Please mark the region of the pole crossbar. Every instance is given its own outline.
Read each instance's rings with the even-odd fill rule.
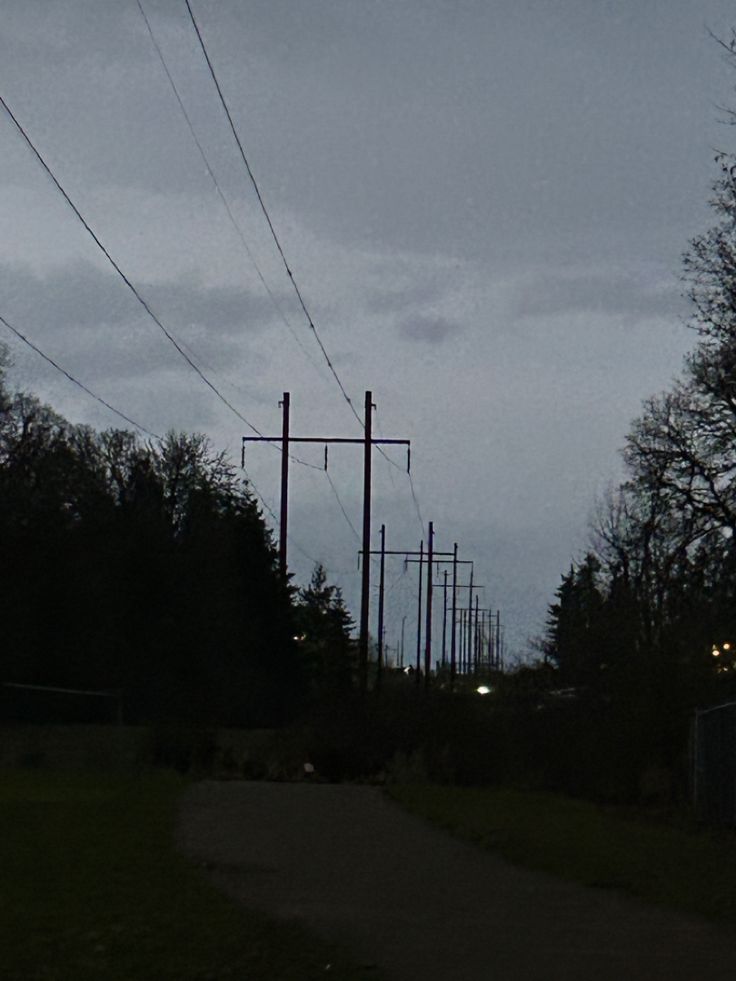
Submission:
[[[363,446],[363,503],[362,554],[370,552],[371,536],[371,507],[372,449],[374,445],[402,445],[407,447],[407,470],[410,471],[410,451],[411,441],[407,439],[372,437],[372,415],[374,407],[371,391],[365,391],[363,437],[329,437],[317,436],[303,437],[291,436],[289,428],[290,394],[286,391],[280,404],[282,411],[282,434],[278,436],[241,436],[241,460],[244,467],[246,443],[259,442],[280,443],[282,456],[281,477],[281,498],[279,560],[281,576],[287,582],[288,469],[289,447],[292,443],[308,443],[325,445],[325,469],[327,469],[327,444],[358,444]],[[369,606],[370,584],[370,562],[363,564],[361,580],[361,598],[359,636],[359,674],[361,691],[365,693],[367,689]],[[382,637],[379,637],[379,661],[382,660]]]
[[[456,583],[456,589],[469,588],[471,584],[470,583],[466,584]],[[472,586],[473,589],[484,589],[487,587],[483,584],[479,584],[473,583]],[[444,584],[441,582],[436,583],[432,583],[432,587],[442,589]]]
[[[454,562],[453,553],[441,553],[435,552],[433,558],[433,564],[441,562],[451,564]],[[457,559],[457,565],[473,565],[474,560],[461,560]],[[415,563],[419,561],[415,559],[407,558],[407,563]],[[438,556],[444,556],[446,555],[450,556],[450,558],[438,558]]]
[[[385,550],[382,554],[389,555],[401,555],[405,556],[418,555],[422,554],[425,555],[424,563],[426,563],[426,553],[420,553],[419,551],[405,550]],[[433,555],[434,556],[433,561],[439,556],[452,556],[454,553],[438,552],[434,552]],[[371,555],[380,555],[382,550],[372,550],[368,553]],[[363,556],[363,551],[362,549],[358,551],[359,555]],[[414,561],[418,562],[418,560],[407,559],[407,561]],[[472,560],[464,560],[466,563]]]
[[[354,444],[365,445],[366,441],[364,438],[306,437],[299,437],[289,436],[289,442],[312,443],[322,444],[327,443]],[[409,446],[411,441],[407,439],[377,438],[371,438],[369,442],[373,445],[404,445]],[[272,437],[264,436],[243,436],[241,438],[243,443],[248,442],[268,442],[277,443],[282,441],[282,436],[276,436]]]

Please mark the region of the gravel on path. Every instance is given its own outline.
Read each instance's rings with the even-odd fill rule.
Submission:
[[[353,951],[360,964],[373,964],[395,981],[689,981],[734,981],[736,977],[736,936],[701,919],[651,906],[612,891],[584,887],[511,865],[499,857],[454,838],[404,811],[375,787],[327,784],[207,781],[190,787],[183,801],[178,830],[178,846],[194,860],[206,864],[216,885],[245,905],[293,921]]]

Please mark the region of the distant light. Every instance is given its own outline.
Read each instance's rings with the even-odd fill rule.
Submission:
[[[722,646],[724,650],[730,650],[731,648],[731,644],[729,643],[724,643]]]
[[[720,656],[720,651],[717,647],[713,647],[712,652],[712,656],[716,657]]]
[[[484,685],[482,685],[475,689],[478,694],[485,695],[491,693],[491,688]]]
[[[301,642],[305,640],[307,635],[305,634],[307,633],[301,633],[299,634],[295,634],[292,639],[297,642]]]

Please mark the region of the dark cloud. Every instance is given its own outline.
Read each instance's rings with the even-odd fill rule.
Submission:
[[[4,298],[4,315],[13,326],[80,379],[109,391],[111,385],[147,379],[160,391],[162,385],[195,377],[190,367],[117,276],[83,261],[41,276],[22,266],[0,266],[0,291]],[[246,363],[251,371],[263,369],[263,354],[255,349],[275,314],[267,298],[255,297],[236,287],[208,287],[190,279],[154,285],[136,284],[145,300],[186,353],[206,373],[228,373],[234,364]]]
[[[42,276],[21,265],[0,266],[0,292],[27,322],[29,330],[35,325],[61,330],[68,327],[81,329],[124,324],[140,318],[142,307],[118,276],[85,262],[76,262],[71,266],[51,271]],[[219,341],[229,334],[242,335],[261,331],[272,322],[276,314],[268,295],[254,295],[244,288],[229,286],[209,286],[192,279],[179,279],[173,282],[152,284],[135,283],[139,292],[163,323],[173,329],[196,326],[208,332],[216,331]]]
[[[457,325],[441,317],[423,317],[419,316],[405,320],[399,327],[399,331],[402,336],[411,340],[431,344],[441,343],[451,336],[457,333],[461,328]]]
[[[686,241],[710,222],[706,207],[717,102],[727,100],[733,78],[702,26],[727,36],[734,5],[723,0],[620,0],[616,4],[574,0],[404,0],[327,0],[315,5],[285,0],[201,0],[195,6],[216,70],[287,256],[348,393],[374,389],[388,433],[412,436],[418,497],[445,541],[466,543],[503,609],[510,636],[552,596],[576,529],[584,524],[589,482],[614,453],[641,398],[666,384],[681,358],[677,313],[686,311],[675,277]],[[303,431],[340,432],[349,415],[288,285],[181,0],[143,1],[191,119],[244,235],[325,377],[318,378],[286,332],[243,259],[243,287],[238,244],[188,130],[134,0],[3,0],[3,94],[81,210],[134,274],[144,296],[210,377],[254,389],[231,398],[269,432],[279,392],[290,389]],[[1,169],[7,266],[0,268],[4,316],[93,389],[158,432],[172,425],[203,429],[235,446],[243,427],[189,368],[98,256],[6,118]],[[293,521],[294,534],[310,550],[346,555],[354,544],[321,474],[296,467],[294,501],[329,501],[330,522]],[[29,384],[78,416],[106,412],[11,338],[12,350]],[[393,472],[391,532],[408,544],[414,509],[407,483]],[[278,473],[259,469],[267,451],[252,453],[255,480],[266,493],[278,486]],[[100,265],[69,265],[71,255],[93,256]],[[452,406],[435,397],[444,385],[453,388]],[[477,453],[496,432],[495,450]],[[354,566],[353,554],[330,571]]]
[[[432,276],[431,281],[429,276],[422,275],[420,270],[418,274],[418,281],[404,287],[379,289],[371,293],[366,302],[366,309],[372,313],[383,314],[401,312],[419,303],[426,305],[440,298],[448,285],[452,283],[451,275],[441,276],[437,274]]]
[[[518,294],[512,304],[512,316],[517,318],[557,316],[563,314],[589,313],[630,316],[638,318],[653,317],[675,318],[686,310],[681,287],[674,278],[669,282],[656,281],[639,272],[624,273],[615,271],[604,274],[589,271],[573,275],[560,274],[556,275],[545,274],[532,278],[518,290]]]
[[[226,286],[212,287],[199,285],[191,281],[181,281],[174,283],[146,288],[146,295],[157,308],[168,313],[177,323],[202,326],[208,331],[214,330],[237,334],[259,332],[271,323],[276,314],[267,296],[254,296],[242,288]]]
[[[702,158],[708,115],[701,85],[682,83],[705,68],[704,20],[719,28],[721,0],[699,5],[671,0],[667,5],[667,43],[650,4],[592,5],[573,0],[551,6],[526,0],[465,4],[449,29],[446,2],[330,2],[302,7],[284,1],[223,2],[202,6],[199,17],[235,116],[272,203],[305,216],[313,227],[327,227],[344,241],[359,238],[410,249],[441,249],[472,257],[547,250],[550,240],[577,239],[586,227],[598,247],[631,235],[656,237],[677,212],[693,208],[687,177]],[[203,192],[209,183],[136,5],[94,0],[56,5],[43,0],[6,0],[0,44],[6,96],[70,181],[83,167],[85,189],[92,185]],[[245,194],[242,169],[182,4],[147,3],[149,17],[199,133],[227,192]],[[607,37],[606,56],[601,58],[600,36]]]

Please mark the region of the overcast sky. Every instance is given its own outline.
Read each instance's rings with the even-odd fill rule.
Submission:
[[[437,546],[474,560],[485,606],[500,607],[510,653],[523,651],[528,637],[539,633],[561,573],[584,549],[594,498],[622,474],[618,451],[643,398],[668,386],[693,340],[679,281],[681,253],[707,224],[714,147],[733,148],[733,130],[719,124],[718,104],[734,104],[734,77],[707,30],[728,38],[736,10],[723,0],[191,0],[214,66],[288,260],[338,374],[361,412],[365,389],[373,390],[381,435],[412,440],[412,472],[423,521],[434,520]],[[241,232],[234,229],[187,126],[135,0],[0,0],[0,92],[96,233],[171,333],[236,408],[264,433],[280,433],[280,394],[291,391],[294,435],[359,436],[360,429],[322,359],[287,278],[225,119],[182,0],[142,0],[157,42]],[[0,120],[0,313],[91,389],[154,432],[201,430],[240,461],[240,436],[249,432],[188,367],[111,268],[4,114]],[[322,560],[357,614],[357,543],[323,472],[292,466],[290,562],[300,582],[309,578],[311,558]],[[14,362],[12,383],[34,391],[74,421],[114,427],[118,420],[7,334]],[[422,532],[406,476],[375,455],[374,530],[385,521],[389,548],[417,548]],[[333,447],[329,473],[354,527],[360,531],[362,478],[359,447]],[[415,617],[415,571],[388,564],[388,643],[395,644],[405,614],[408,650]],[[247,470],[269,505],[278,512],[279,457],[272,447],[250,446]],[[320,465],[324,452],[318,447],[298,451],[301,458]],[[403,468],[401,450],[389,454]]]

